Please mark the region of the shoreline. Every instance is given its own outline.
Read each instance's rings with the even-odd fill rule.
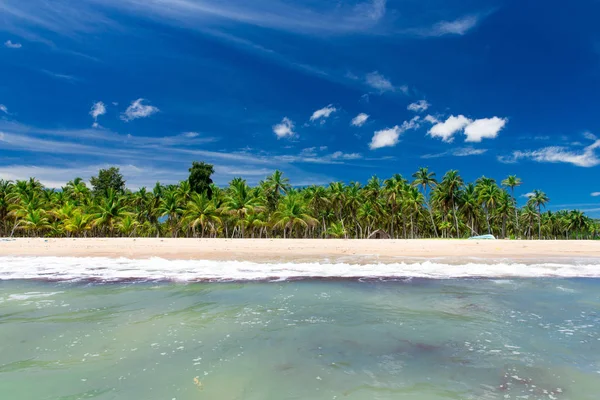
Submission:
[[[488,263],[498,261],[531,263],[576,260],[600,262],[600,241],[549,241],[426,239],[400,240],[312,239],[216,239],[122,238],[55,239],[51,238],[1,238],[0,243],[0,257],[89,257],[141,259],[159,258],[173,260],[243,261],[259,263],[293,262],[302,263],[315,262],[360,264],[435,261],[450,263],[481,262]]]

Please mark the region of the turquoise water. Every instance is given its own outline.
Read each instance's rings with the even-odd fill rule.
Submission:
[[[57,283],[27,280],[0,281],[0,391],[2,399],[178,399],[578,399],[598,399],[600,391],[600,279],[542,279],[497,280],[477,279],[434,280],[412,279],[391,282],[339,280],[256,283]]]

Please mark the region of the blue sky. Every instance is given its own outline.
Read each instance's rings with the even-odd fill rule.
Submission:
[[[0,0],[0,179],[21,179],[34,175],[48,186],[60,186],[76,175],[88,178],[103,166],[120,165],[130,187],[151,186],[158,180],[166,184],[184,179],[193,159],[214,163],[218,185],[240,175],[254,184],[275,169],[282,169],[297,186],[339,180],[365,182],[373,173],[384,179],[397,172],[409,177],[420,166],[427,166],[441,177],[447,169],[458,169],[468,181],[484,175],[500,179],[515,173],[525,181],[519,195],[541,187],[552,200],[550,208],[576,207],[600,216],[600,175],[600,101],[600,28],[595,19],[600,13],[600,1],[556,2],[465,0],[354,0],[350,1],[282,0],[53,0]]]

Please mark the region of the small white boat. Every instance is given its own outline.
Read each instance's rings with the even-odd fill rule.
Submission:
[[[469,238],[471,240],[496,240],[496,239],[493,235],[489,234],[485,234],[487,235],[474,236]]]

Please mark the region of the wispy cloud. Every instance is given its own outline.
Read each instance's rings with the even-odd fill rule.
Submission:
[[[317,147],[305,148],[297,155],[277,155],[273,156],[273,159],[281,162],[292,163],[324,164],[343,164],[347,161],[353,161],[363,159],[362,153],[347,153],[340,151],[336,151],[332,153],[323,153],[328,148],[325,146],[321,146],[318,150]]]
[[[406,121],[400,126],[397,125],[392,128],[385,129],[374,132],[374,134],[369,145],[370,150],[374,150],[385,147],[393,147],[398,144],[400,135],[408,130],[417,129],[420,125],[420,118],[421,117],[417,116],[410,120],[411,121]]]
[[[407,106],[407,110],[420,113],[421,112],[425,111],[430,107],[430,103],[429,103],[425,100],[419,100],[419,101],[412,103]]]
[[[370,116],[365,113],[361,113],[352,119],[351,124],[353,126],[360,127],[364,125]]]
[[[498,161],[505,163],[514,163],[524,159],[544,163],[566,163],[581,167],[592,167],[600,165],[600,159],[597,154],[596,150],[600,148],[600,140],[596,139],[592,144],[582,149],[574,149],[563,146],[552,146],[546,147],[536,150],[514,151],[510,156],[499,156]],[[594,137],[593,135],[588,138]]]
[[[448,151],[440,153],[422,155],[421,158],[426,159],[436,158],[448,156],[462,157],[471,156],[482,155],[486,153],[489,149],[478,149],[471,147],[465,147],[461,148],[458,148]]]
[[[94,120],[94,122],[92,126],[95,128],[99,127],[98,121],[97,121],[99,116],[106,114],[106,108],[104,103],[100,101],[95,103],[94,103],[90,111],[90,114]]]
[[[58,79],[67,81],[71,83],[74,83],[80,81],[80,78],[71,75],[52,72],[52,71],[42,69],[41,72],[51,77]]]
[[[0,112],[3,112],[5,114],[9,114],[8,111],[7,107],[3,104],[0,104]]]
[[[112,8],[131,14],[200,30],[206,27],[220,27],[228,21],[259,27],[304,34],[336,34],[369,32],[377,27],[386,14],[386,0],[367,0],[339,3],[318,3],[290,2],[283,0],[258,0],[254,1],[232,0],[224,2],[219,0],[112,0],[79,2],[76,8],[70,0],[54,0],[50,6],[43,3],[37,7],[27,2],[15,2],[9,5],[1,3],[0,9],[14,20],[10,27],[12,31],[18,30],[18,25],[36,25],[43,29],[63,33],[93,31],[105,26],[110,27],[117,24],[107,16],[106,8]]]
[[[310,121],[315,121],[321,119],[321,123],[325,123],[323,122],[333,113],[337,111],[337,109],[331,105],[331,104],[327,106],[318,110],[314,111],[310,118]]]
[[[4,44],[5,47],[13,49],[18,49],[22,48],[22,44],[21,43],[17,43],[10,41],[12,40],[7,40]]]
[[[121,120],[128,122],[136,119],[148,117],[160,111],[157,107],[143,104],[146,99],[140,98],[131,103],[131,104],[121,116]]]
[[[100,163],[110,163],[110,165],[135,165],[147,172],[133,184],[128,177],[128,187],[151,186],[158,180],[164,183],[173,183],[187,176],[187,169],[193,160],[201,159],[215,165],[215,183],[224,184],[234,176],[249,177],[247,181],[256,183],[269,172],[277,168],[285,171],[295,184],[312,180],[322,182],[332,181],[334,178],[313,172],[308,174],[295,165],[300,163],[341,164],[362,159],[360,154],[339,152],[325,153],[327,146],[315,147],[315,155],[296,155],[274,154],[261,151],[218,151],[206,150],[204,145],[216,139],[186,132],[174,136],[150,137],[119,134],[104,128],[68,129],[42,129],[0,119],[0,148],[7,150],[19,150],[23,159],[44,160],[36,154],[62,155],[67,154],[77,155],[81,159],[89,160],[96,172]],[[57,181],[82,175],[81,170],[87,168],[84,164],[56,175],[60,179],[44,176],[47,181]],[[162,165],[168,166],[170,172],[160,176],[150,174],[149,170],[164,170]],[[18,175],[26,178],[43,175],[36,170]],[[7,179],[6,171],[0,162],[0,175]],[[18,166],[13,166],[8,169],[14,172]],[[41,169],[41,164],[34,161]]]
[[[381,74],[377,71],[374,71],[367,74],[365,78],[365,83],[370,87],[380,93],[390,92],[394,92],[399,91],[405,94],[409,93],[408,92],[408,87],[404,85],[396,87],[392,83],[388,78]]]
[[[296,133],[294,131],[294,125],[293,121],[286,117],[284,117],[280,123],[273,126],[273,131],[278,139],[295,137]]]
[[[592,192],[591,195],[593,197],[598,197],[600,196],[600,192]]]
[[[426,37],[436,37],[448,35],[464,35],[477,26],[481,18],[479,15],[467,15],[451,21],[441,21],[430,27],[424,28],[420,28],[411,30],[415,35]]]

